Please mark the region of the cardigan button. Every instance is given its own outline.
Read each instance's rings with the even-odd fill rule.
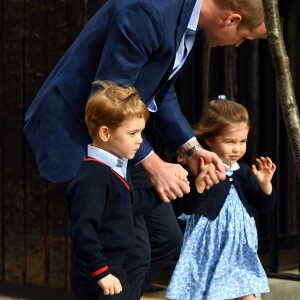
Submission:
[[[229,181],[232,182],[233,180],[233,178],[229,178]]]

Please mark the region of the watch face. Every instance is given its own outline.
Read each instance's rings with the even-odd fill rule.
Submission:
[[[186,158],[190,157],[196,152],[201,149],[202,149],[202,146],[199,144],[196,145],[187,151],[185,155]]]

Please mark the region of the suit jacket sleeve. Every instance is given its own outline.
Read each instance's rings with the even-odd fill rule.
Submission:
[[[200,44],[203,39],[203,31],[198,31],[195,39],[194,44],[185,62],[178,72],[172,79],[170,84],[166,84],[164,89],[162,89],[155,99],[160,104],[156,119],[157,126],[163,137],[167,140],[170,150],[173,151],[177,149],[185,143],[190,139],[195,136],[193,131],[189,123],[183,114],[177,99],[176,91],[175,91],[173,82],[175,82],[179,75],[193,62],[196,51]]]
[[[182,113],[172,84],[163,84],[167,81],[168,75],[168,70],[172,67],[172,63],[168,64],[169,69],[161,66],[162,62],[158,55],[162,55],[161,48],[170,43],[169,39],[174,39],[174,36],[165,33],[167,19],[166,12],[162,11],[160,7],[152,4],[148,5],[144,3],[142,6],[135,5],[134,8],[129,5],[125,7],[111,19],[110,27],[95,78],[101,78],[105,73],[105,79],[113,81],[121,84],[131,84],[136,87],[141,95],[144,102],[150,101],[154,95],[158,104],[159,109],[156,115],[157,125],[162,134],[168,142],[172,150],[176,149],[188,140],[194,135],[191,127]],[[145,136],[144,141],[136,155],[134,161],[138,162],[145,158],[153,149]],[[151,72],[147,67],[148,63],[152,64]],[[173,53],[169,50],[165,49],[163,51],[170,51],[169,56],[173,57]],[[157,64],[156,68],[157,72],[154,72],[153,66]],[[149,89],[150,84],[154,87]]]
[[[147,63],[149,59],[157,49],[161,40],[161,30],[163,18],[162,13],[156,6],[152,5],[146,6],[141,6],[134,5],[134,9],[130,6],[125,7],[113,16],[110,22],[109,29],[101,57],[96,74],[95,79],[104,79],[113,81],[119,84],[130,84],[136,87],[141,95],[142,98],[146,103],[148,95],[146,78],[147,74],[141,76],[144,67]],[[152,147],[144,136],[144,141],[142,146],[137,153],[138,160],[142,160],[152,151]],[[145,78],[145,82],[140,82],[140,77]]]
[[[157,126],[162,135],[166,140],[171,151],[173,151],[177,149],[185,143],[191,138],[195,136],[195,135],[190,125],[181,110],[173,84],[172,84],[169,89],[163,100],[161,104],[157,113],[156,120]],[[161,97],[160,93],[157,98]]]

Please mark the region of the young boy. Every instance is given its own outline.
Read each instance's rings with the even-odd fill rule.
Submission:
[[[123,269],[124,258],[127,251],[135,245],[134,215],[145,213],[160,204],[161,201],[153,189],[133,190],[127,171],[127,165],[128,159],[132,159],[142,143],[142,132],[149,117],[149,112],[146,105],[142,102],[136,89],[130,86],[120,86],[108,81],[98,81],[94,83],[103,87],[96,91],[89,99],[86,105],[85,120],[93,143],[88,146],[88,157],[84,159],[78,173],[68,187],[66,194],[69,217],[69,231],[73,246],[74,258],[71,274],[71,284],[76,300],[112,299],[133,300],[138,298],[126,280],[126,275]]]

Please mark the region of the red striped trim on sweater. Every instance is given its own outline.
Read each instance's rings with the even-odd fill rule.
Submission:
[[[106,266],[104,267],[103,267],[96,271],[91,273],[91,276],[94,277],[95,277],[104,272],[108,270],[108,267]]]
[[[104,163],[99,160],[98,160],[94,158],[87,157],[83,159],[84,162],[93,161],[100,163],[108,167],[111,172],[122,181],[128,190],[130,190],[130,186],[129,185],[125,180],[125,179],[118,174],[118,173],[113,170],[108,166]]]

